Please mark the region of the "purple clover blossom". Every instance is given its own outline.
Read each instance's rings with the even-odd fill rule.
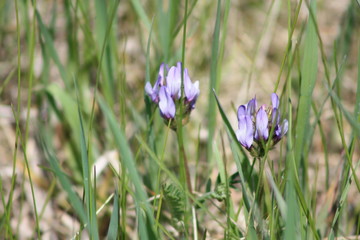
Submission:
[[[185,102],[189,104],[189,106],[190,110],[194,109],[197,98],[200,92],[199,87],[199,81],[197,81],[194,83],[192,83],[188,74],[188,70],[186,68],[184,71],[184,88],[185,98]]]
[[[147,82],[145,86],[145,91],[149,97],[150,97],[153,102],[158,103],[159,101],[159,91],[160,87],[164,85],[165,79],[164,73],[165,71],[165,66],[168,71],[168,66],[163,63],[160,66],[158,76],[158,78],[154,85],[154,87],[152,87],[150,82]]]
[[[276,142],[280,141],[283,136],[287,133],[288,129],[288,122],[285,118],[280,126],[280,124],[279,124],[275,126],[274,133],[274,138]]]
[[[159,105],[160,113],[163,118],[167,119],[171,119],[175,117],[176,107],[175,109],[175,104],[169,93],[167,88],[164,86],[163,85],[160,89],[159,94],[159,100],[160,98]]]
[[[177,66],[172,66],[169,71],[166,79],[167,89],[168,89],[171,96],[173,98],[179,99],[181,95],[181,71],[182,67],[180,61],[179,63],[178,61]]]
[[[273,109],[275,108],[277,109],[279,105],[279,99],[276,93],[272,93],[272,94],[271,96]]]
[[[159,106],[160,114],[166,121],[171,119],[175,120],[175,115],[177,114],[176,107],[182,104],[184,110],[181,114],[182,114],[183,124],[185,124],[189,117],[191,110],[195,108],[195,104],[197,100],[198,96],[200,92],[199,87],[199,83],[197,80],[194,84],[191,80],[188,71],[188,69],[184,69],[183,73],[184,83],[184,95],[181,99],[182,62],[178,62],[177,65],[170,68],[165,64],[161,64],[160,67],[157,80],[153,87],[148,81],[145,86],[145,90],[146,94],[150,97],[151,101],[155,103]],[[176,123],[172,120],[172,128],[175,129]]]
[[[287,133],[288,129],[288,122],[285,118],[280,126],[280,113],[278,109],[279,103],[279,99],[278,97],[274,92],[271,97],[272,99],[272,105],[273,107],[271,115],[272,115],[272,124],[274,127],[274,137],[275,141],[280,141],[283,136]]]
[[[150,82],[147,82],[145,86],[145,91],[149,97],[150,97],[153,102],[158,103],[159,101],[159,92],[160,84],[159,80],[157,80],[154,85],[154,87],[151,86]]]
[[[248,149],[250,148],[253,142],[253,125],[250,114],[246,111],[246,106],[242,105],[238,108],[238,125],[239,129],[236,131],[236,135],[238,140],[242,145]]]
[[[251,115],[255,114],[257,106],[257,104],[256,97],[252,99],[248,102],[247,107],[247,111],[249,115]]]
[[[254,136],[256,140],[267,140],[269,135],[268,122],[269,121],[268,118],[267,114],[265,110],[265,106],[263,105],[258,111],[256,115],[256,127],[255,136]]]
[[[256,98],[250,100],[247,105],[241,105],[238,109],[237,116],[238,114],[238,129],[236,133],[237,138],[241,145],[245,147],[254,156],[263,156],[265,150],[265,146],[268,141],[272,141],[270,146],[273,146],[280,141],[283,136],[287,133],[288,129],[288,122],[285,118],[280,125],[280,123],[279,98],[274,92],[271,97],[272,106],[266,107],[266,105],[262,105],[258,110]],[[273,127],[273,132],[270,137],[270,134]]]

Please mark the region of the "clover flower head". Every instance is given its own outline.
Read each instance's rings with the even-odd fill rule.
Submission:
[[[153,103],[157,104],[159,106],[160,114],[166,121],[172,120],[172,128],[174,129],[176,125],[175,123],[175,119],[177,112],[176,108],[182,104],[184,110],[182,113],[183,123],[186,123],[191,112],[195,107],[196,102],[198,96],[200,92],[199,87],[199,83],[197,80],[194,84],[191,80],[188,71],[189,70],[185,68],[183,71],[184,85],[184,95],[181,99],[181,97],[182,62],[178,62],[175,66],[169,67],[163,63],[160,66],[158,77],[153,87],[150,82],[147,82],[145,86],[145,91]]]
[[[160,66],[158,76],[156,81],[153,87],[152,87],[150,82],[147,82],[145,86],[145,91],[149,97],[150,97],[153,102],[158,103],[160,99],[159,98],[159,93],[160,87],[164,85],[165,79],[165,74],[164,76],[165,68],[168,70],[168,66],[163,63]]]
[[[280,125],[280,123],[279,98],[274,92],[271,96],[272,106],[266,107],[266,105],[262,105],[258,110],[256,97],[250,100],[247,105],[241,105],[238,109],[237,116],[238,114],[238,129],[236,133],[237,138],[241,145],[245,147],[253,156],[263,156],[265,151],[265,145],[270,141],[271,141],[270,145],[271,147],[281,140],[288,130],[288,122],[285,118]]]

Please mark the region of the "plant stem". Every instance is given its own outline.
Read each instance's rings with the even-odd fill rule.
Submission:
[[[182,52],[182,56],[181,83],[181,96],[179,106],[179,113],[178,111],[176,118],[177,116],[177,137],[179,150],[180,172],[180,178],[181,182],[183,185],[184,189],[189,191],[191,193],[192,191],[188,166],[187,158],[186,158],[184,145],[183,138],[183,128],[182,124],[183,112],[183,105],[182,103],[184,99],[184,83],[185,49],[186,36],[187,18],[187,14],[188,0],[186,0],[185,2],[184,25],[183,29]]]

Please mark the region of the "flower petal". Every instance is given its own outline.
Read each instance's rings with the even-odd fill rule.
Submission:
[[[272,121],[273,126],[276,125],[278,125],[280,121],[280,112],[277,108],[273,108],[271,114],[271,119],[272,117],[271,123]]]
[[[282,137],[287,133],[288,129],[288,120],[286,119],[284,119],[281,127],[281,137]]]
[[[171,67],[169,71],[166,79],[167,87],[169,91],[171,97],[175,97],[175,98],[179,99],[181,94],[180,90],[181,86],[181,64],[180,62],[175,66]]]
[[[277,140],[280,140],[281,138],[281,134],[282,130],[281,132],[281,127],[280,125],[276,125],[274,130],[274,134],[273,138]]]
[[[190,102],[197,98],[197,97],[199,94],[199,83],[197,80],[194,84],[192,83],[188,74],[188,70],[186,68],[184,71],[184,91],[186,99],[186,101]]]
[[[239,106],[237,113],[238,121],[240,121],[240,118],[243,116],[247,115],[246,108],[246,106],[244,105],[240,105],[242,106]]]
[[[249,149],[251,146],[253,142],[253,124],[250,116],[248,115],[241,115],[239,119],[239,128],[236,132],[236,135],[239,142],[245,147]]]
[[[159,100],[158,95],[159,86],[158,85],[158,81],[157,81],[154,86],[154,87],[153,89],[150,83],[151,82],[147,82],[145,86],[145,91],[149,97],[150,97],[153,102],[158,103]]]
[[[256,111],[257,105],[256,97],[252,99],[248,102],[247,107],[247,113],[250,115],[254,115]]]
[[[150,82],[146,82],[145,87],[145,91],[151,98],[151,96],[153,93],[153,89]]]
[[[279,106],[279,98],[276,93],[272,93],[271,97],[272,103],[272,107],[274,108],[278,108]]]
[[[165,65],[163,62],[160,66],[158,76],[159,85],[161,86],[164,85],[165,77]],[[167,66],[166,64],[166,68],[168,68]]]
[[[168,89],[164,86],[163,86],[160,88],[159,95],[160,102],[159,100],[159,106],[160,112],[162,116],[163,117],[167,119],[171,119],[175,117],[175,111],[176,113],[175,104],[173,100],[168,92]]]
[[[267,140],[268,138],[269,133],[268,128],[268,117],[263,107],[258,110],[256,117],[256,138],[259,139]]]

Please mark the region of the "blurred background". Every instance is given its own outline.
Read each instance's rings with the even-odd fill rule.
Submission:
[[[101,111],[96,102],[93,109],[94,94],[102,96],[117,118],[120,127],[124,131],[138,164],[138,170],[145,181],[151,179],[151,166],[145,153],[140,149],[136,136],[146,136],[148,128],[144,90],[146,79],[155,82],[159,66],[163,62],[173,65],[181,60],[183,31],[184,1],[172,1],[60,0],[56,1],[40,0],[1,0],[0,6],[0,192],[2,199],[0,206],[0,233],[8,228],[6,218],[10,217],[10,225],[15,239],[36,239],[33,195],[35,196],[41,234],[43,239],[70,239],[81,228],[63,190],[49,167],[43,145],[45,135],[47,144],[54,153],[64,171],[70,178],[74,188],[81,195],[82,175],[81,171],[78,109],[80,105],[91,148],[88,159],[96,165],[96,192],[97,208],[103,205],[119,183],[115,178],[114,170],[120,172],[119,157]],[[231,2],[227,12],[226,2],[221,2],[220,40],[215,88],[220,101],[234,129],[237,129],[236,108],[256,96],[260,104],[270,105],[270,94],[276,90],[283,106],[283,115],[287,117],[285,89],[287,79],[293,79],[292,86],[293,96],[291,100],[295,117],[299,91],[303,35],[308,17],[308,8],[304,1],[298,10],[298,1],[282,1],[244,0]],[[314,134],[308,147],[309,182],[317,201],[313,205],[316,211],[331,215],[332,207],[337,195],[338,184],[344,160],[344,147],[329,100],[321,57],[329,62],[331,79],[339,78],[337,92],[345,109],[353,113],[355,105],[360,21],[359,6],[356,1],[319,1],[317,3],[317,22],[325,56],[319,55],[318,75],[313,95],[313,105],[322,109],[318,126],[315,112],[311,109],[310,122],[314,128]],[[185,144],[192,175],[199,177],[197,191],[204,190],[207,178],[215,180],[219,171],[209,159],[209,142],[213,139],[220,144],[226,133],[218,110],[210,106],[214,34],[217,11],[217,1],[189,1],[185,56],[185,65],[192,81],[200,80],[200,96],[185,130]],[[348,232],[353,233],[352,226],[357,225],[360,210],[358,190],[351,184],[346,210],[349,219]],[[176,172],[177,166],[176,135],[170,132],[164,159],[168,167]],[[107,202],[98,216],[100,237],[106,235],[111,213],[111,204]],[[285,160],[285,142],[276,146],[270,154],[275,169],[281,169]],[[162,146],[166,137],[167,129],[156,111],[154,128],[156,143]],[[223,233],[211,219],[204,217],[203,225],[209,230],[209,239],[220,239]],[[135,213],[131,209],[134,200],[128,195],[129,210],[127,232],[129,237],[135,236]],[[225,146],[224,153],[227,157],[229,174],[236,172],[229,147]],[[353,127],[344,119],[343,124],[344,139],[350,139]],[[293,65],[288,67],[285,57],[290,49],[294,53]],[[241,197],[240,191],[232,190],[233,201],[237,202]],[[214,132],[209,134],[210,118],[215,118]],[[359,148],[357,144],[352,158],[359,161]],[[289,12],[291,23],[295,26],[293,34],[289,36]],[[11,210],[9,217],[5,213],[5,207]]]

